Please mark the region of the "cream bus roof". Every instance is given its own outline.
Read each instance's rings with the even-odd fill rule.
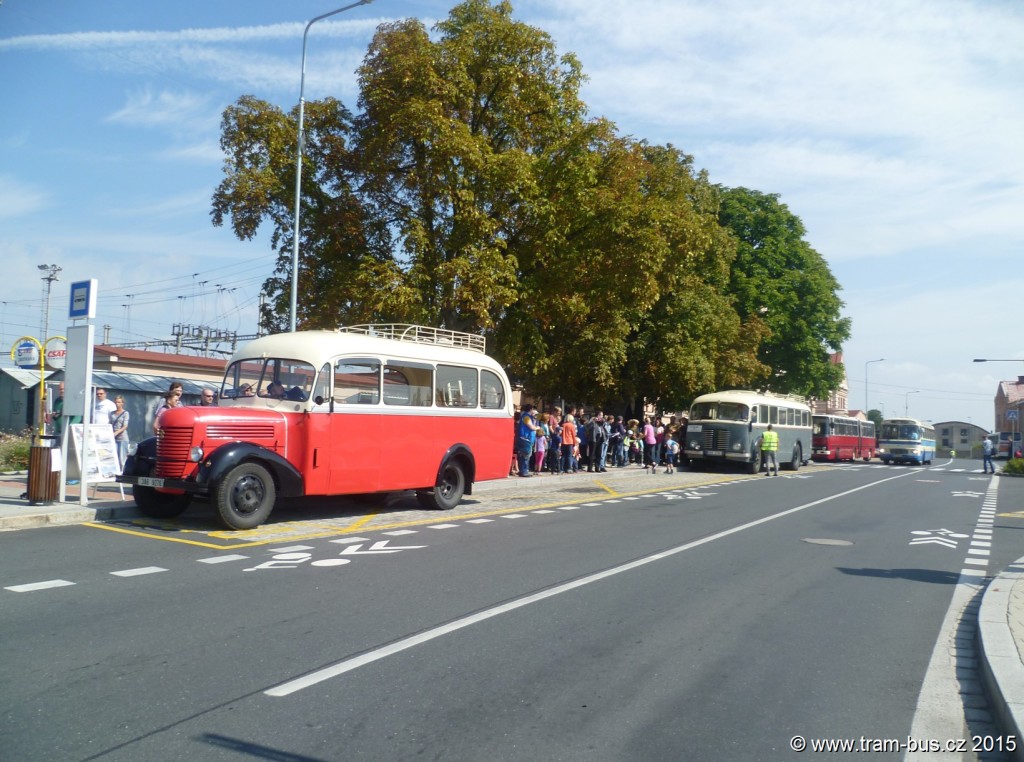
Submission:
[[[773,405],[787,404],[787,406],[810,410],[804,397],[794,394],[784,395],[767,392],[762,393],[748,390],[726,390],[698,396],[693,402],[693,406],[699,403],[720,402],[730,402],[744,404],[749,406],[762,404]]]
[[[481,352],[446,344],[442,335],[433,344],[419,336],[417,340],[402,340],[355,332],[323,330],[276,334],[256,339],[239,348],[231,358],[231,362],[268,357],[274,357],[308,362],[316,367],[339,356],[363,356],[387,358],[401,358],[411,360],[477,366],[493,370],[504,377],[504,371],[494,359]]]

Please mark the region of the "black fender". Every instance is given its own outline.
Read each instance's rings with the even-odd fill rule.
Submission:
[[[149,476],[155,468],[157,457],[157,437],[153,436],[143,440],[137,443],[134,454],[130,454],[127,458],[122,473],[127,476]]]
[[[434,486],[440,484],[442,476],[444,470],[451,461],[455,459],[463,461],[466,465],[466,482],[464,494],[468,495],[472,494],[472,488],[475,481],[475,472],[476,468],[475,459],[471,450],[468,446],[462,443],[456,443],[449,447],[442,458],[435,479]]]
[[[203,458],[195,482],[205,485],[211,492],[216,483],[226,476],[231,469],[243,462],[257,462],[267,467],[277,481],[277,492],[279,496],[288,497],[304,496],[305,492],[303,475],[290,462],[280,455],[269,449],[247,442],[233,442],[221,446]]]

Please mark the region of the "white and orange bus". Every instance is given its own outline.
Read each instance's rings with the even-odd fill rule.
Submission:
[[[877,446],[875,425],[873,421],[828,414],[830,415],[813,415],[812,420],[812,459],[816,461],[870,460],[874,456]]]
[[[181,514],[196,495],[209,499],[225,525],[236,530],[256,527],[268,518],[277,497],[355,494],[414,490],[422,505],[451,510],[477,481],[507,477],[513,442],[513,407],[509,382],[501,366],[486,354],[482,336],[420,326],[389,324],[350,326],[338,330],[285,333],[256,339],[238,350],[228,363],[217,407],[178,407],[165,410],[159,418],[159,436],[137,444],[118,480],[132,485],[135,503],[148,516],[167,518]]]

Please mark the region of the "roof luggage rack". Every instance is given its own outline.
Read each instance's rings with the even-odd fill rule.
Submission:
[[[459,348],[484,353],[486,346],[486,340],[484,336],[451,330],[411,324],[395,324],[361,324],[338,327],[339,332],[355,333],[413,343]]]

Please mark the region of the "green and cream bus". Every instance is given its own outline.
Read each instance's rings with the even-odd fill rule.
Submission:
[[[812,418],[810,408],[802,396],[732,390],[703,395],[697,398],[691,406],[683,449],[692,466],[699,468],[708,463],[723,462],[741,464],[752,475],[762,468],[760,445],[761,436],[770,422],[779,437],[778,460],[782,468],[796,471],[812,451]]]

